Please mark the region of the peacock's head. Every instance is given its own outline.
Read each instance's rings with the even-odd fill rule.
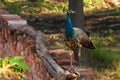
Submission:
[[[67,11],[67,14],[72,14],[76,13],[76,12],[70,9],[70,10]]]

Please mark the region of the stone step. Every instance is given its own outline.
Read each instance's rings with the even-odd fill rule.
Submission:
[[[6,23],[10,26],[15,25],[27,25],[27,21],[23,19],[19,16],[15,14],[2,14],[1,16],[0,14],[0,18],[1,18],[6,22],[8,22]]]
[[[107,11],[109,12],[104,13],[106,12],[102,13],[94,13],[85,15],[85,19],[96,19],[108,16],[114,16],[120,13],[119,11],[115,12],[113,12],[109,11],[111,12]]]
[[[6,10],[0,9],[0,14],[9,14]]]
[[[70,59],[62,59],[60,60],[56,60],[56,62],[60,65],[66,65],[70,66]],[[74,59],[72,62],[73,65],[78,65],[78,64]]]

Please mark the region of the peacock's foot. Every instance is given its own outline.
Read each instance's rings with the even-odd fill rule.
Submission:
[[[72,66],[71,65],[69,69],[68,67],[68,71],[72,72],[73,73],[79,77],[80,77],[80,72],[76,70],[76,68]]]
[[[68,69],[68,71],[74,71],[75,68],[72,66],[71,65]]]
[[[75,74],[79,77],[80,77],[80,72],[76,71],[74,71]]]
[[[85,71],[87,69],[83,69],[80,65],[79,67],[75,68],[75,72]]]

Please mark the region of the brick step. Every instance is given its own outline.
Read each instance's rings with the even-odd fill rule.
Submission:
[[[57,55],[62,54],[69,54],[71,52],[69,51],[64,49],[56,48],[52,48],[54,49],[50,49],[49,48],[48,53],[53,54],[59,54]]]
[[[27,21],[23,19],[19,16],[15,14],[2,14],[1,16],[0,14],[0,18],[4,20],[6,22],[7,22],[8,25],[18,25],[16,26],[20,25],[18,26],[23,25],[27,25]]]
[[[70,63],[70,59],[63,59],[59,60],[56,60],[56,62],[60,65],[68,65],[69,67]],[[78,65],[78,64],[74,59],[72,62],[73,65]]]
[[[9,14],[7,11],[0,8],[0,14]]]
[[[71,52],[63,49],[52,49],[48,50],[48,53],[54,57],[56,61],[57,60],[60,59],[58,60],[63,59],[69,59],[70,58],[69,53]]]
[[[65,49],[55,48],[50,48],[52,49],[48,48],[51,49],[47,51],[53,56],[53,57],[59,65],[64,66],[70,66],[70,56],[69,55],[70,51],[64,50]],[[77,66],[79,64],[74,60],[74,55],[72,55],[72,59],[73,59],[72,61],[74,66]]]

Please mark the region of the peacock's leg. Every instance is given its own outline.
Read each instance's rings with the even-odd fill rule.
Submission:
[[[69,54],[70,56],[70,68],[67,70],[72,70],[73,69],[72,58],[72,52],[71,50]]]
[[[76,74],[77,72],[78,71],[84,71],[86,69],[82,69],[81,66],[81,61],[80,63],[81,59],[81,51],[82,45],[79,45],[78,54],[79,62],[78,60],[79,64],[78,68],[75,69]]]
[[[72,52],[70,52],[70,67],[72,68],[73,67],[72,62]]]
[[[79,61],[78,60],[79,64],[78,68],[81,68],[81,51],[82,45],[79,45],[78,51],[78,55]]]

